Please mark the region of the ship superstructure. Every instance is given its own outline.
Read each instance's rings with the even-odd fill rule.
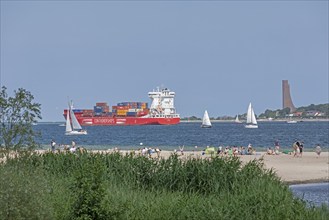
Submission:
[[[152,101],[149,111],[149,113],[147,117],[157,117],[176,118],[180,118],[179,114],[177,114],[174,106],[174,102],[175,92],[173,92],[166,88],[160,90],[159,87],[156,91],[150,92],[148,94]]]

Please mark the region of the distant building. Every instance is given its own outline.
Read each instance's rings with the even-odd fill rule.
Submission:
[[[288,108],[290,108],[290,112],[295,112],[296,110],[296,109],[292,101],[290,93],[290,87],[288,81],[289,80],[282,80],[282,95],[283,105],[283,109]]]
[[[297,117],[301,117],[303,114],[303,112],[295,112],[294,111],[293,116]]]
[[[313,111],[308,111],[306,112],[306,116],[312,116],[317,117],[326,115],[322,112],[318,112],[320,111],[311,110]]]

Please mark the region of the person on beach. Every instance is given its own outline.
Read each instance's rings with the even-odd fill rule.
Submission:
[[[280,148],[279,141],[277,138],[274,145],[275,145],[274,151],[277,156],[279,153]]]
[[[152,148],[150,146],[147,151],[148,157],[151,158],[152,156]]]
[[[222,154],[222,146],[219,146],[218,149],[217,154],[220,155]]]
[[[241,155],[246,155],[247,153],[246,149],[244,148],[246,147],[241,146]]]
[[[270,146],[267,150],[267,154],[269,155],[273,155],[274,153],[271,147]]]
[[[304,143],[302,141],[299,146],[299,153],[300,157],[302,157],[303,149],[304,145],[303,147]]]
[[[183,154],[184,156],[184,145],[181,147],[180,145],[179,148],[182,156]]]
[[[318,143],[315,149],[316,155],[317,153],[317,158],[319,158],[321,153],[321,148],[319,144]]]
[[[161,149],[157,148],[155,149],[157,150],[155,150],[157,154],[157,158],[160,158]]]
[[[75,153],[76,152],[76,148],[75,145],[71,147],[70,150],[71,153]]]
[[[51,143],[51,148],[52,152],[55,152],[55,147],[56,143],[52,138]]]
[[[298,157],[299,155],[299,149],[300,143],[296,140],[293,144],[293,153],[294,151],[293,157]]]
[[[249,144],[247,148],[247,153],[248,155],[252,155],[253,153],[253,149],[251,144]]]

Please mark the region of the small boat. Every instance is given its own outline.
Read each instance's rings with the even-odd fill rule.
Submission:
[[[287,123],[292,124],[297,123],[297,121],[295,120],[288,120]]]
[[[238,115],[237,115],[234,122],[237,123],[242,123],[239,119]]]
[[[204,114],[202,122],[201,128],[211,128],[212,126],[211,122],[209,118],[209,116],[207,110],[204,112]]]
[[[66,119],[66,128],[65,135],[87,135],[87,131],[82,129],[82,128],[75,116],[72,109],[72,101],[71,104],[69,102],[69,106],[68,113]],[[71,116],[71,121],[70,119]]]
[[[251,102],[248,107],[247,114],[247,121],[245,127],[246,128],[258,128],[258,126],[254,111],[252,107]]]

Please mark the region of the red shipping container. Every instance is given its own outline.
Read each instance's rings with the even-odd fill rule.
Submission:
[[[108,106],[107,102],[99,102],[95,104],[97,105],[95,106]]]

